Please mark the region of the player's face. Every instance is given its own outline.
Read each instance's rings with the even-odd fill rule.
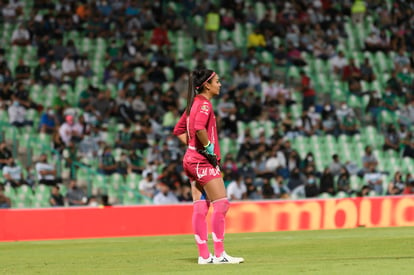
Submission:
[[[209,91],[213,96],[215,95],[219,95],[220,91],[221,84],[220,81],[219,76],[216,74],[212,79],[210,83],[209,84]]]

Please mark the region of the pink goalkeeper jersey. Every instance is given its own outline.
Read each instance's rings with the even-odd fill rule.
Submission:
[[[219,146],[215,115],[213,110],[211,102],[203,96],[197,95],[194,99],[188,119],[185,111],[183,114],[174,129],[174,135],[178,136],[182,134],[187,133],[188,141],[188,145],[191,149],[191,147],[202,150],[204,149],[202,144],[201,144],[196,136],[196,131],[206,129],[210,142],[214,143],[214,151],[219,160],[220,158],[220,146]]]

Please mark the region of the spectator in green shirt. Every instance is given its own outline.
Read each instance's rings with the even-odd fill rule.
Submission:
[[[387,86],[385,93],[384,97],[383,95],[383,100],[384,108],[389,111],[394,111],[398,109],[398,104],[396,95],[392,92],[392,90],[390,86]]]
[[[353,112],[348,112],[343,118],[340,127],[343,134],[351,136],[359,133],[358,126],[358,121]]]

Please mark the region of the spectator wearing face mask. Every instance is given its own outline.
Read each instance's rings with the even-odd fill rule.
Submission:
[[[21,128],[27,126],[31,126],[33,125],[33,121],[27,120],[26,117],[26,108],[20,104],[19,100],[15,97],[17,96],[12,96],[13,103],[12,104],[8,109],[9,121],[10,124],[18,128]]]
[[[39,124],[39,129],[41,133],[49,134],[53,134],[57,125],[57,121],[54,110],[50,107],[49,107],[46,111],[42,113]]]
[[[319,194],[319,190],[318,186],[316,182],[316,178],[313,174],[309,174],[307,177],[306,182],[304,187],[305,193],[305,197],[308,198],[317,197]]]
[[[335,111],[333,107],[330,103],[326,102],[321,113],[321,128],[325,134],[331,135],[338,136],[338,122]]]

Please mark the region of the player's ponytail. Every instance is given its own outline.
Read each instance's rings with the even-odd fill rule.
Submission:
[[[193,76],[194,78],[192,71],[189,75],[188,83],[187,100],[186,112],[187,116],[189,115],[194,98],[195,95],[195,91],[193,81]]]

